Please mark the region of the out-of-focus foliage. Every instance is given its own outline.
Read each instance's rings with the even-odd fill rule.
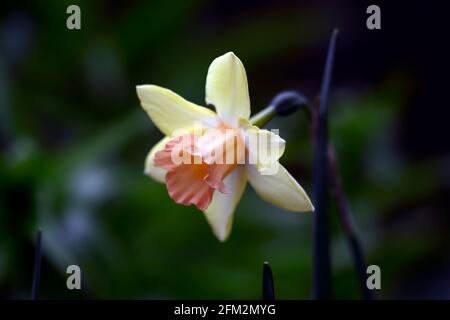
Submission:
[[[309,298],[311,286],[311,214],[290,214],[264,202],[248,187],[236,213],[234,229],[228,242],[222,244],[215,239],[201,213],[194,209],[177,205],[171,201],[164,186],[143,175],[144,156],[162,136],[141,109],[135,93],[135,85],[149,83],[164,86],[199,104],[203,104],[206,72],[211,60],[228,51],[235,51],[247,68],[253,112],[262,109],[279,90],[297,88],[313,98],[319,90],[328,35],[334,26],[341,27],[330,111],[330,137],[336,146],[344,182],[369,263],[380,265],[382,272],[381,297],[449,297],[450,290],[439,285],[438,277],[450,278],[450,265],[444,251],[449,242],[448,216],[444,214],[446,199],[443,195],[444,157],[421,157],[407,152],[402,143],[404,122],[419,81],[401,59],[391,51],[377,65],[361,57],[367,35],[361,26],[364,9],[344,2],[299,2],[269,3],[230,1],[160,1],[103,2],[101,1],[40,1],[33,4],[1,4],[0,26],[0,296],[7,298],[29,297],[33,263],[33,241],[38,225],[44,230],[44,250],[41,289],[44,298],[260,298],[262,261],[270,261],[274,272],[277,298]],[[278,118],[271,123],[288,142],[282,161],[310,194],[312,158],[307,114],[300,112],[288,118]],[[332,234],[334,295],[340,298],[358,298],[358,285],[344,237],[332,206],[333,223]],[[65,268],[75,263],[82,268],[83,291],[67,291]],[[66,6],[76,2],[82,10],[82,30],[66,30]]]

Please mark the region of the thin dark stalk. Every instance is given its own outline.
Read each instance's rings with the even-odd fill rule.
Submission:
[[[373,293],[367,288],[366,281],[367,274],[366,273],[366,264],[362,248],[359,240],[357,234],[348,200],[343,188],[337,159],[335,150],[332,144],[329,142],[328,151],[328,156],[330,180],[332,192],[337,204],[340,222],[343,230],[347,237],[348,244],[353,258],[353,263],[358,276],[361,294],[364,300],[369,300],[373,299]]]
[[[41,269],[42,247],[42,232],[40,228],[37,233],[36,244],[35,254],[34,269],[31,299],[33,300],[37,300],[39,296],[39,289],[40,281]]]
[[[268,262],[264,262],[263,266],[262,289],[262,299],[265,300],[275,300],[274,284],[273,279],[272,271],[270,266]]]
[[[268,107],[252,119],[263,127],[273,116],[287,116],[302,108],[309,111],[311,123],[311,132],[312,144],[315,148],[314,179],[314,192],[316,207],[314,226],[314,288],[313,297],[319,299],[330,298],[330,269],[328,227],[327,202],[328,198],[328,183],[330,184],[338,209],[338,216],[344,232],[347,238],[355,269],[358,275],[362,297],[368,300],[372,299],[373,295],[366,285],[366,264],[361,244],[358,238],[348,200],[343,189],[336,155],[332,143],[328,142],[327,121],[327,102],[332,70],[333,58],[337,31],[335,30],[330,41],[323,81],[320,96],[311,104],[303,94],[295,91],[283,91],[275,96]],[[263,278],[263,289],[265,280]]]
[[[313,230],[313,299],[331,299],[331,271],[330,260],[329,237],[328,193],[328,172],[327,155],[328,133],[327,115],[328,107],[328,99],[333,67],[336,39],[338,32],[336,28],[332,34],[329,45],[323,77],[320,95],[320,103],[317,118],[316,137],[314,155],[314,161],[313,178],[314,184],[313,188],[315,211],[314,215]]]

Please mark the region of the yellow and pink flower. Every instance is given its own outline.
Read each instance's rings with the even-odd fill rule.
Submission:
[[[214,233],[220,241],[225,241],[230,233],[235,209],[245,189],[247,180],[263,199],[289,211],[304,212],[313,211],[314,209],[307,195],[298,183],[278,161],[284,152],[285,142],[276,133],[256,127],[250,123],[250,103],[246,73],[243,64],[235,54],[230,52],[215,59],[209,67],[206,83],[206,103],[215,107],[216,112],[188,101],[168,89],[153,85],[137,85],[137,93],[142,106],[155,124],[166,136],[150,150],[145,163],[145,173],[156,180],[166,184],[170,197],[177,203],[185,205],[194,205],[204,213]]]

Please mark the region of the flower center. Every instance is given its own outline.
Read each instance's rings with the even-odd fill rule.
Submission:
[[[196,206],[201,210],[206,210],[211,202],[215,190],[224,193],[230,193],[224,183],[224,179],[239,165],[245,164],[245,146],[239,130],[225,125],[222,125],[215,129],[206,129],[202,135],[198,136],[191,134],[181,135],[168,142],[163,150],[155,153],[154,165],[167,170],[165,178],[168,191],[172,199],[179,204]]]

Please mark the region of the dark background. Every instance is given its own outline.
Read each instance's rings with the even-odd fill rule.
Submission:
[[[225,245],[215,240],[201,212],[172,203],[164,186],[142,175],[146,152],[162,137],[138,104],[134,85],[148,83],[162,85],[197,103],[203,105],[206,71],[213,58],[233,50],[246,66],[253,114],[265,107],[277,92],[287,89],[298,89],[313,99],[319,91],[328,40],[334,27],[340,28],[330,108],[330,134],[337,150],[343,179],[368,262],[381,266],[383,288],[377,292],[377,298],[450,298],[449,168],[448,118],[448,11],[441,2],[381,1],[182,1],[38,1],[1,3],[0,16],[0,298],[29,298],[33,268],[34,238],[39,225],[44,231],[44,252],[41,286],[41,298],[260,298],[261,262],[269,260],[273,268],[278,298],[305,299],[310,297],[312,273],[311,235],[312,215],[291,214],[263,202],[249,186],[237,210],[233,232]],[[301,112],[290,117],[277,119],[270,123],[288,143],[282,162],[311,194],[312,155],[307,116]],[[350,255],[333,206],[332,211],[333,293],[336,298],[351,299],[360,297]],[[65,268],[72,263],[82,268],[83,291],[67,291]],[[73,3],[81,7],[82,29],[71,31],[66,28],[66,7]],[[367,5],[378,4],[381,8],[382,30],[366,29]]]

